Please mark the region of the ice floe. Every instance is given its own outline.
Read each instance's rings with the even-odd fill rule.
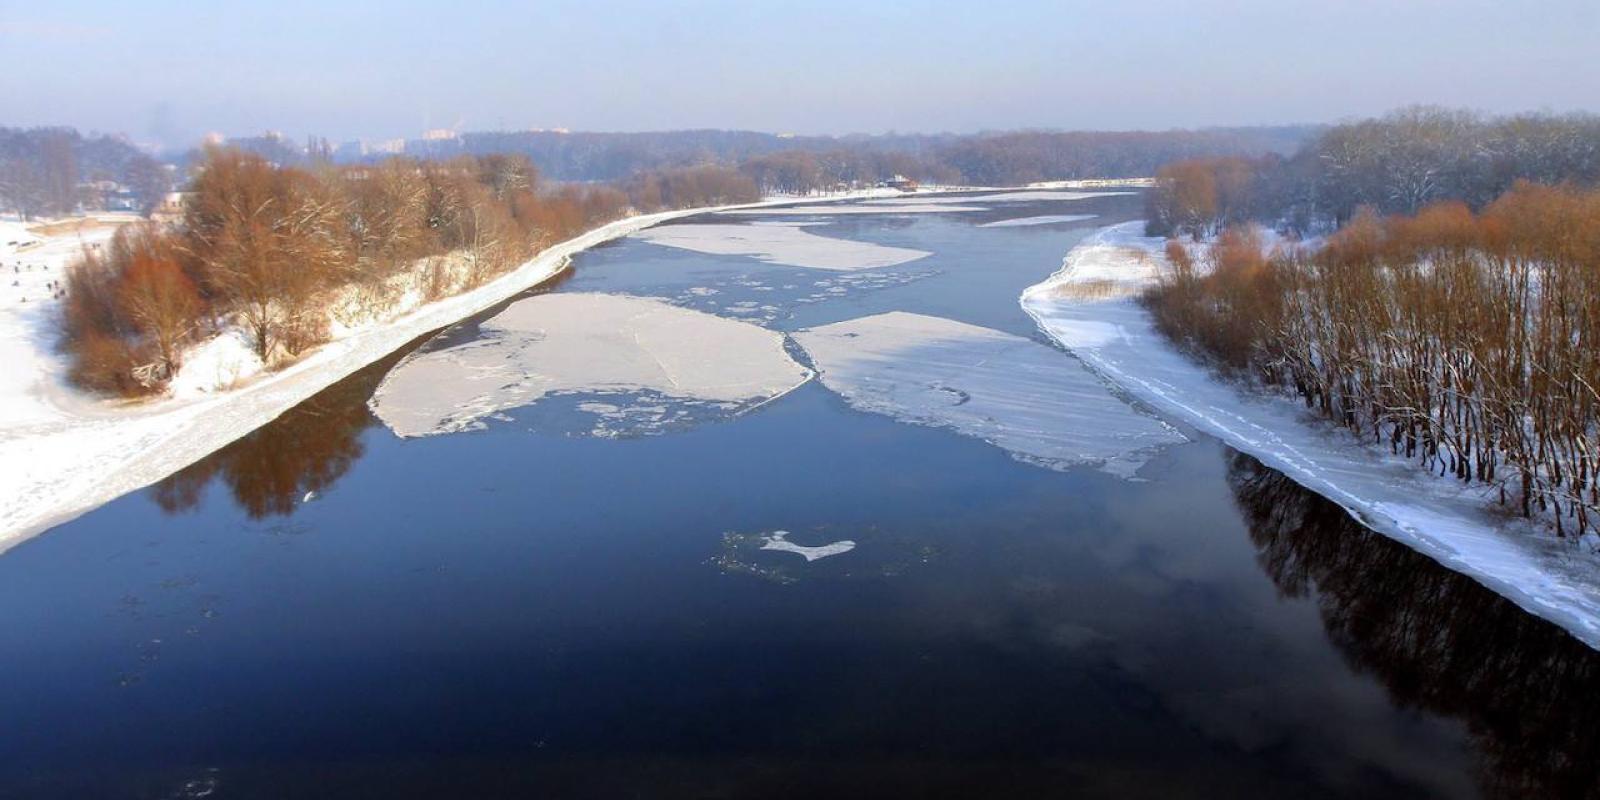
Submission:
[[[1016,227],[1068,223],[1092,219],[1099,215],[1091,214],[1078,214],[1076,215],[1044,215],[1000,220],[981,224],[977,227],[987,228]]]
[[[1091,463],[1114,474],[1130,477],[1156,448],[1186,441],[1176,430],[1117,399],[1100,379],[1054,348],[1010,334],[943,318],[893,311],[801,331],[794,336],[815,362],[823,383],[857,409],[884,414],[903,421],[945,428],[993,443],[1020,460],[1056,469]]]
[[[861,205],[874,206],[892,206],[923,205],[934,206],[955,204],[960,205],[986,203],[1069,201],[1135,194],[1128,191],[1078,191],[1028,190],[976,195],[949,195],[937,197],[895,197],[865,200]]]
[[[647,427],[682,417],[673,406],[689,403],[733,415],[768,401],[804,383],[812,374],[785,353],[783,336],[748,323],[673,306],[661,300],[628,296],[577,293],[542,295],[518,301],[479,326],[478,336],[464,343],[435,350],[424,349],[407,357],[386,376],[369,403],[375,414],[400,437],[424,436],[484,427],[486,417],[555,395],[617,395],[579,403],[576,409],[608,420],[597,435],[619,435],[617,423],[635,420]]]
[[[1248,391],[1217,379],[1203,365],[1176,351],[1158,331],[1133,295],[1154,280],[1164,262],[1162,239],[1142,236],[1142,221],[1105,228],[1070,251],[1058,272],[1023,293],[1020,304],[1046,332],[1106,378],[1157,409],[1218,438],[1338,504],[1365,525],[1471,577],[1534,614],[1557,624],[1600,650],[1600,559],[1586,544],[1562,542],[1511,519],[1490,513],[1485,497],[1450,480],[1434,477],[1309,415],[1296,399]]]
[[[765,262],[801,267],[843,271],[866,269],[896,265],[927,257],[929,252],[824,236],[805,231],[802,224],[680,224],[649,228],[635,234],[636,238],[651,243],[711,254],[751,256]]]
[[[764,209],[744,209],[722,212],[722,215],[794,215],[817,216],[873,214],[879,215],[925,213],[951,213],[985,211],[987,207],[941,203],[935,198],[918,198],[907,200],[898,200],[881,204],[855,203],[793,206]]]
[[[779,530],[763,537],[763,543],[760,549],[794,553],[801,556],[808,562],[849,552],[857,546],[853,540],[842,540],[823,545],[813,546],[799,545],[788,540],[789,531]]]

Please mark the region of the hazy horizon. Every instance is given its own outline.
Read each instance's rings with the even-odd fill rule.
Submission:
[[[352,3],[331,10],[300,0],[259,8],[190,9],[169,0],[134,5],[67,1],[46,8],[0,0],[0,45],[13,57],[0,76],[4,126],[69,125],[170,147],[192,143],[210,131],[239,137],[276,129],[295,139],[316,134],[332,140],[414,138],[427,129],[636,131],[728,129],[801,134],[958,133],[1019,128],[1123,130],[1315,124],[1374,114],[1421,102],[1490,112],[1592,110],[1600,107],[1591,42],[1600,29],[1600,5],[1572,0],[1543,3],[1537,12],[1485,2],[1309,3],[1242,0],[1214,3],[1203,14],[1171,0],[1124,8],[1030,0],[976,9],[938,4],[852,4],[831,0],[793,7],[712,0],[669,9],[631,1],[598,8],[563,0],[525,9],[501,1],[449,9],[418,2]]]

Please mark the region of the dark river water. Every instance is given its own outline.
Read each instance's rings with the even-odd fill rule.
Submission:
[[[817,381],[742,416],[613,437],[591,436],[568,402],[542,402],[465,433],[400,440],[368,411],[367,399],[404,351],[358,373],[179,475],[39,536],[0,557],[0,797],[1242,797],[1595,796],[1600,778],[1600,657],[1468,580],[1351,523],[1338,508],[1207,437],[1163,450],[1131,481],[1090,469],[1052,470],[1021,462],[981,440],[854,410]],[[918,311],[1039,339],[1016,299],[1093,228],[1138,216],[1139,197],[996,204],[988,212],[825,217],[814,233],[934,252],[929,258],[848,276],[624,240],[578,257],[572,275],[538,291],[623,291],[760,322],[784,332],[890,310]],[[758,534],[783,529],[803,545],[851,539],[854,551],[815,561],[759,548]],[[978,228],[1001,217],[1097,213],[1076,224]],[[478,335],[475,319],[411,347],[454,347]]]

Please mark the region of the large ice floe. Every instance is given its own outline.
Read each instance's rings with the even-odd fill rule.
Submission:
[[[893,312],[832,324],[796,333],[795,338],[814,360],[824,384],[860,410],[884,414],[902,421],[945,428],[990,442],[1023,461],[1057,469],[1090,463],[1116,475],[1131,476],[1156,448],[1186,441],[1180,433],[1157,419],[1140,413],[1117,398],[1099,378],[1053,348],[1017,336],[948,319],[903,312]]]
[[[994,203],[1008,203],[1081,200],[1101,197],[1129,195],[1135,193],[1127,191],[1086,191],[1031,190],[1027,191],[1009,191],[986,194],[957,194],[933,197],[904,196],[863,200],[861,205],[882,207],[887,206],[925,205],[931,206]]]
[[[864,203],[806,205],[764,209],[743,209],[721,212],[722,215],[735,216],[758,215],[762,216],[785,215],[818,216],[871,214],[882,215],[924,213],[957,213],[989,210],[982,206],[962,205],[938,202],[936,198],[923,197],[882,204]]]
[[[843,271],[876,268],[901,264],[930,256],[930,252],[818,235],[802,229],[809,223],[774,223],[747,224],[680,224],[647,228],[634,236],[646,242],[710,254],[750,256],[769,263],[811,268]]]
[[[369,403],[375,414],[400,437],[417,437],[485,427],[485,419],[557,395],[584,397],[575,409],[600,419],[592,432],[600,436],[649,432],[683,419],[686,406],[726,416],[756,407],[803,384],[812,374],[786,354],[783,335],[743,322],[681,308],[656,299],[616,295],[577,293],[541,295],[518,301],[479,326],[478,335],[466,343],[411,354],[386,376]]]
[[[1478,581],[1532,613],[1555,623],[1600,650],[1600,559],[1588,543],[1563,542],[1527,524],[1493,513],[1479,491],[1462,489],[1458,483],[1430,475],[1315,418],[1291,397],[1250,392],[1216,378],[1202,365],[1175,350],[1157,330],[1134,296],[1156,278],[1163,263],[1163,239],[1142,237],[1142,221],[1105,228],[1073,249],[1053,276],[1023,292],[1020,304],[1048,334],[1109,380],[1156,409],[1220,439],[1344,507],[1360,522]]]
[[[980,228],[1020,227],[1077,222],[1094,218],[1099,215],[1091,214],[1077,214],[1073,215],[1045,215],[1005,219],[979,224]]]

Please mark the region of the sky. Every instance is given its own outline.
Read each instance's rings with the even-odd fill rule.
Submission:
[[[0,0],[0,125],[68,125],[168,146],[188,145],[209,131],[242,136],[270,130],[342,140],[417,137],[424,129],[503,130],[562,127],[577,130],[745,129],[797,133],[967,132],[1019,128],[1134,129],[1323,122],[1377,114],[1415,102],[1493,112],[1600,110],[1600,0],[1214,0],[963,0],[959,2],[899,2],[895,0],[590,0],[586,2],[366,1]]]

